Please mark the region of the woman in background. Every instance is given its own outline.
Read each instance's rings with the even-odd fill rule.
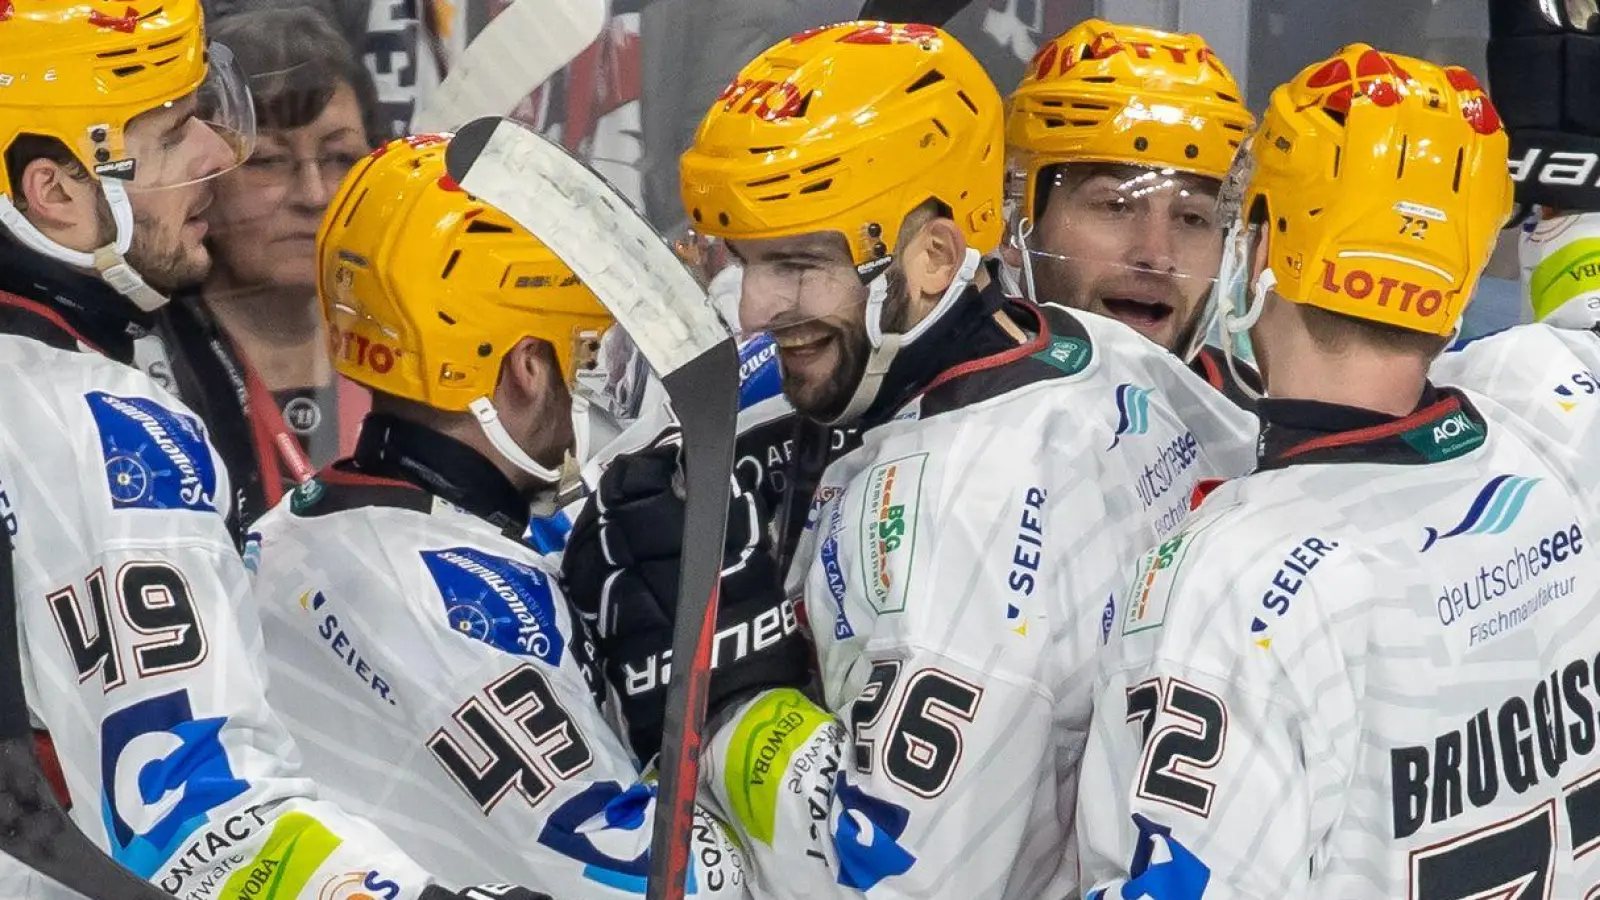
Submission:
[[[336,375],[317,306],[315,236],[327,205],[347,171],[373,148],[368,128],[375,101],[371,77],[332,22],[312,7],[256,7],[220,17],[211,31],[231,48],[250,81],[257,122],[256,149],[245,163],[216,182],[216,197],[207,214],[213,269],[199,292],[177,298],[167,319],[169,343],[177,344],[187,364],[178,373],[199,382],[182,390],[184,396],[203,395],[216,414],[205,416],[237,487],[241,529],[269,508],[301,477],[352,450],[355,431],[369,404],[365,392]]]

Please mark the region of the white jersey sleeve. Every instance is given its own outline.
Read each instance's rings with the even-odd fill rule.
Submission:
[[[142,373],[93,354],[64,352],[12,336],[0,339],[0,512],[13,536],[25,689],[35,720],[54,740],[76,824],[123,866],[184,900],[241,897],[315,900],[352,872],[382,883],[388,898],[413,898],[429,881],[421,869],[368,824],[319,799],[316,788],[296,767],[296,747],[267,703],[256,608],[224,521],[230,494],[229,478],[196,417]]]
[[[645,891],[656,797],[654,780],[644,780],[596,698],[591,646],[556,582],[558,569],[546,558],[484,521],[401,482],[369,478],[334,469],[289,496],[256,525],[255,591],[260,598],[273,695],[303,752],[306,772],[329,786],[329,795],[368,816],[427,869],[452,883],[513,882],[568,900],[633,897]],[[694,819],[689,896],[733,899],[747,895],[741,851],[713,818],[699,811]]]

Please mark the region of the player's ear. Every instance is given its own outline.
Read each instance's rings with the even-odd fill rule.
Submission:
[[[967,247],[963,233],[951,219],[936,215],[924,225],[910,242],[902,263],[911,296],[937,303],[956,277],[965,258]]]
[[[536,408],[550,388],[552,371],[557,364],[550,347],[545,341],[532,337],[524,337],[508,351],[502,359],[500,375],[493,400],[497,409],[502,411],[530,409]]]
[[[78,175],[58,161],[40,157],[32,160],[25,166],[19,180],[20,193],[26,218],[48,237],[79,250],[75,245],[95,240],[97,192],[90,178]]]

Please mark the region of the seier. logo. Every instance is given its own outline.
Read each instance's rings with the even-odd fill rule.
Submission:
[[[1341,274],[1336,263],[1324,258],[1321,288],[1333,294],[1343,294],[1357,300],[1373,298],[1379,306],[1388,307],[1392,304],[1402,312],[1412,312],[1426,319],[1438,313],[1443,307],[1443,294],[1435,289],[1423,289],[1421,285],[1388,277],[1379,278],[1369,271],[1353,267],[1345,269]]]
[[[111,714],[101,723],[102,815],[113,859],[147,880],[207,821],[211,812],[247,792],[249,784],[235,777],[219,735],[226,718],[194,719],[187,690],[141,700]]]

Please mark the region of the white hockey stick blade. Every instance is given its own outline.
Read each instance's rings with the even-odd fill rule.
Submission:
[[[451,66],[447,77],[426,98],[409,125],[413,133],[446,131],[484,115],[506,115],[598,38],[607,20],[607,0],[514,0],[485,26]]]
[[[660,378],[681,428],[685,514],[679,586],[659,769],[661,776],[652,840],[647,900],[681,900],[684,894],[706,706],[739,403],[738,355],[732,335],[717,309],[676,254],[635,208],[602,178],[555,143],[509,119],[484,118],[461,127],[446,150],[446,170],[464,190],[500,210],[549,246],[609,309]]]
[[[713,347],[730,339],[732,332],[689,270],[639,212],[606,181],[559,145],[518,122],[500,117],[484,117],[460,127],[446,151],[448,174],[467,192],[482,199],[529,230],[564,261],[604,303],[662,379]]]

